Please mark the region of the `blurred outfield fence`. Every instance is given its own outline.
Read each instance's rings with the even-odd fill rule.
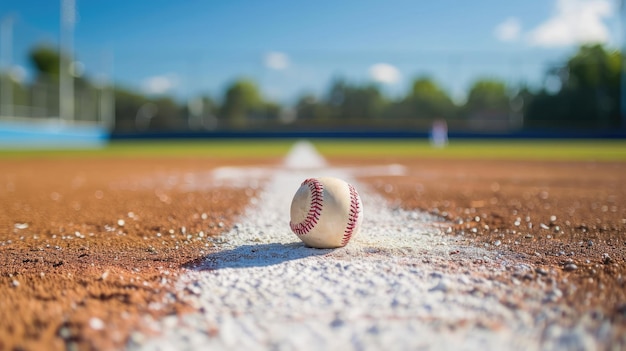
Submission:
[[[167,86],[159,91],[151,91],[144,81],[116,85],[108,81],[100,81],[87,75],[72,76],[73,86],[72,97],[73,116],[69,119],[60,112],[61,91],[58,76],[39,73],[26,79],[5,68],[0,74],[0,116],[2,120],[36,121],[41,120],[97,124],[115,132],[136,133],[161,131],[304,130],[428,130],[434,122],[444,120],[451,131],[513,133],[528,129],[604,131],[624,129],[621,79],[621,65],[616,72],[603,72],[605,64],[583,54],[574,65],[570,62],[526,65],[526,70],[537,70],[532,84],[485,70],[483,63],[474,68],[469,61],[450,60],[442,69],[430,71],[427,65],[416,64],[416,74],[393,86],[369,79],[352,79],[335,68],[323,83],[312,81],[316,86],[280,97],[271,89],[289,91],[289,82],[274,77],[281,72],[269,72],[263,67],[234,74],[222,84],[212,83],[209,74],[197,79],[218,87],[203,89],[202,85],[175,73],[169,78],[157,78],[153,84]],[[452,81],[456,73],[467,82],[464,88],[454,87],[439,77],[442,71],[449,72]],[[500,64],[515,72],[515,63]],[[472,79],[467,72],[484,72]],[[183,64],[180,71],[185,72],[189,68]],[[119,61],[120,66],[129,64]],[[591,73],[598,77],[588,78]]]
[[[505,134],[539,130],[589,132],[626,131],[624,56],[618,51],[598,45],[581,47],[569,56],[555,59],[536,52],[425,51],[387,52],[265,52],[171,52],[162,48],[138,49],[133,53],[114,55],[111,51],[75,52],[70,59],[53,45],[33,46],[26,66],[13,64],[5,44],[0,67],[0,121],[34,122],[39,121],[94,125],[116,133],[280,131],[427,131],[444,121],[449,131]],[[15,42],[27,37],[48,37],[23,24],[15,27]]]
[[[19,84],[9,75],[2,75],[3,81],[10,81],[0,86],[0,94],[6,90],[7,85],[12,85],[10,94],[1,101],[0,109],[2,118],[26,121],[51,120],[60,118],[60,91],[58,77],[39,77],[36,81],[23,84]],[[82,80],[76,80],[73,97],[74,111],[73,123],[98,123],[105,124],[112,123],[114,118],[114,100],[112,86],[98,86]]]

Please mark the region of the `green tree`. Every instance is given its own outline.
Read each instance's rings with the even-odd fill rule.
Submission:
[[[327,102],[332,118],[339,120],[372,120],[381,116],[383,110],[388,103],[376,85],[367,85],[361,86],[349,84],[342,80],[336,80],[331,85],[327,98]]]
[[[12,74],[8,72],[4,72],[0,71],[0,93],[4,87],[9,84],[11,85],[10,88],[12,92],[13,98],[13,104],[18,105],[27,105],[28,103],[27,86],[23,83],[21,79]]]
[[[120,87],[116,87],[114,91],[115,105],[115,111],[116,121],[115,126],[116,130],[128,132],[137,130],[137,115],[140,108],[149,101],[146,97],[132,90]]]
[[[263,120],[266,120],[273,121],[277,120],[281,113],[282,108],[280,104],[272,101],[267,101],[262,103],[262,112],[260,116]]]
[[[224,100],[220,110],[221,117],[227,120],[233,127],[242,127],[246,125],[248,119],[263,113],[264,103],[260,92],[256,84],[252,81],[248,79],[239,79],[231,84],[226,90]]]
[[[405,102],[408,106],[404,109],[405,113],[409,112],[409,118],[427,119],[446,118],[452,118],[455,114],[456,106],[448,95],[435,81],[428,77],[420,77],[413,82],[411,89],[406,98]]]
[[[210,115],[216,115],[218,111],[219,107],[217,103],[212,97],[208,96],[202,96],[201,98],[203,106],[204,113]]]
[[[49,116],[58,115],[59,111],[59,101],[58,97],[59,91],[59,78],[60,62],[61,58],[57,49],[45,44],[34,46],[29,52],[29,59],[30,63],[36,72],[34,80],[31,85],[32,96],[35,97],[33,103],[37,105],[37,114],[42,113],[42,116]]]
[[[600,45],[594,45],[592,46],[582,46],[576,54],[568,60],[567,65],[568,75],[565,79],[564,89],[569,89],[584,88],[589,87],[596,88],[600,87],[615,88],[619,87],[620,79],[621,59],[621,55],[619,51],[607,51]]]
[[[168,130],[180,130],[187,127],[186,118],[183,114],[183,109],[172,97],[163,96],[151,101],[156,107],[157,111],[150,126],[150,129],[167,131]]]
[[[328,121],[330,117],[329,107],[323,101],[319,101],[316,97],[311,94],[306,94],[300,97],[296,105],[297,117],[298,121],[312,121],[319,122]]]
[[[577,53],[567,61],[567,74],[563,79],[563,86],[561,94],[570,107],[568,112],[570,118],[586,126],[593,126],[603,128],[618,127],[620,120],[619,114],[621,55],[618,51],[607,51],[600,45],[582,46]]]
[[[186,116],[183,108],[175,100],[170,97],[163,96],[155,99],[151,99],[141,94],[129,89],[118,87],[114,89],[115,102],[116,130],[120,131],[129,132],[153,130],[154,131],[164,131],[181,130],[187,127]]]
[[[50,78],[59,76],[59,73],[61,57],[58,50],[50,46],[46,45],[38,45],[31,50],[29,56],[31,63],[36,70],[39,75],[43,75]]]
[[[509,97],[507,91],[506,85],[504,82],[493,79],[482,79],[476,81],[471,87],[469,91],[467,100],[464,106],[464,109],[467,114],[482,113],[488,112],[493,113],[506,113],[509,109]]]
[[[612,50],[607,50],[601,45],[587,45],[582,47],[561,66],[553,67],[546,72],[546,80],[560,82],[560,89],[553,91],[541,90],[527,107],[525,111],[525,124],[531,128],[592,128],[607,129],[620,127],[621,121],[619,108],[620,94],[621,52]]]

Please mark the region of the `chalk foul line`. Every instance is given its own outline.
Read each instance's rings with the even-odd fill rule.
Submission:
[[[496,278],[510,270],[523,272],[534,268],[509,260],[496,252],[456,244],[453,237],[444,235],[435,223],[439,219],[424,213],[389,207],[384,199],[368,188],[357,183],[349,169],[330,168],[309,144],[296,144],[286,159],[285,166],[270,172],[264,188],[231,230],[213,241],[217,249],[198,265],[190,267],[178,282],[179,296],[200,312],[148,322],[162,336],[145,342],[130,341],[129,348],[147,350],[216,348],[234,350],[248,348],[262,349],[335,350],[353,349],[362,350],[429,348],[445,350],[472,349],[493,349],[528,350],[558,347],[573,337],[585,345],[593,337],[581,330],[561,328],[555,322],[564,310],[543,308],[548,288],[503,283]],[[334,175],[356,185],[363,201],[364,215],[361,231],[346,247],[332,250],[306,248],[289,229],[289,206],[293,195],[304,178]],[[250,172],[230,168],[217,170],[217,177],[246,177]],[[512,308],[511,301],[523,301],[523,308]],[[449,254],[452,249],[459,252],[452,260]],[[393,172],[399,172],[400,166],[392,166]]]

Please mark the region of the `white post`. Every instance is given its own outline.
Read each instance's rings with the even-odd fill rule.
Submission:
[[[103,84],[99,87],[100,91],[100,96],[98,110],[99,108],[99,123],[104,126],[111,131],[114,127],[114,120],[113,116],[114,112],[113,93],[112,90],[113,88],[109,81],[103,81]]]
[[[0,106],[2,107],[0,111],[0,116],[13,117],[13,84],[11,76],[12,54],[12,32],[13,20],[12,16],[7,16],[2,19],[0,26],[0,57],[2,61],[4,70],[4,74],[1,78],[2,82],[2,93],[0,97]]]
[[[99,108],[100,123],[111,131],[115,128],[115,108],[114,85],[112,80],[110,77],[112,74],[113,60],[113,56],[111,52],[107,51],[103,55],[104,62],[103,67],[104,73],[102,74],[98,83],[100,91]]]
[[[74,121],[74,79],[70,72],[70,67],[73,62],[73,32],[75,21],[76,12],[75,5],[75,0],[61,0],[60,37],[60,53],[59,90],[59,112],[61,120],[70,121]]]

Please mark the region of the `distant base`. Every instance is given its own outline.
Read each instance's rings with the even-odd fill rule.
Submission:
[[[0,149],[39,149],[62,148],[97,148],[105,146],[109,140],[109,132],[105,127],[92,124],[83,124],[65,123],[58,120],[53,120],[49,121],[38,121],[34,122],[16,121],[0,121]]]

